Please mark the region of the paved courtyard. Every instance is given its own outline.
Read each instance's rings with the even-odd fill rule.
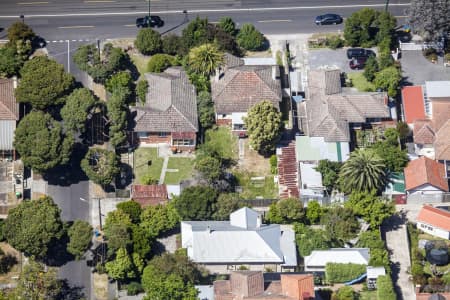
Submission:
[[[402,65],[403,76],[405,77],[405,81],[409,84],[414,85],[421,85],[425,83],[425,81],[437,81],[450,80],[450,67],[444,67],[441,58],[437,64],[431,63],[423,56],[421,50],[417,51],[403,51],[400,61]]]

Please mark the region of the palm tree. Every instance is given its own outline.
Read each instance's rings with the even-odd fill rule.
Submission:
[[[347,193],[358,191],[360,192],[365,191],[377,190],[382,187],[385,181],[385,167],[384,160],[373,151],[369,149],[359,149],[350,154],[350,158],[345,162],[340,171],[339,176],[339,182],[343,191]]]
[[[223,64],[224,59],[224,55],[218,48],[215,44],[207,43],[191,49],[188,56],[189,67],[194,71],[203,75],[208,76],[214,73],[217,68]]]

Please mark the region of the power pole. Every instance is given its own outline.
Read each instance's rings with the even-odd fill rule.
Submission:
[[[150,3],[151,5],[150,0],[147,0],[148,2],[148,16],[150,19]]]
[[[389,0],[386,0],[385,11],[388,12],[388,10]]]

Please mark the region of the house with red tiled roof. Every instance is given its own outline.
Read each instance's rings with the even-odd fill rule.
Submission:
[[[443,164],[434,160],[425,157],[421,157],[417,159],[409,162],[407,166],[404,170],[405,176],[405,189],[408,195],[421,194],[419,195],[430,194],[441,194],[449,191],[449,187],[447,178],[445,178],[445,169]]]
[[[446,239],[450,239],[450,211],[427,205],[423,206],[418,215],[416,220],[417,222],[417,227],[423,231],[434,236]]]
[[[167,189],[165,184],[157,185],[158,184],[150,185],[145,185],[133,184],[131,187],[131,198],[135,201],[139,203],[142,207],[151,206],[155,206],[159,204],[166,204],[168,200],[168,194]]]
[[[415,151],[416,154],[420,156],[425,156],[434,160],[435,156],[435,149],[434,145],[435,139],[435,133],[432,121],[428,119],[420,120],[415,120],[413,124],[413,136]]]
[[[19,120],[19,106],[16,100],[14,93],[17,83],[15,79],[0,78],[0,153],[9,154],[14,150],[13,144],[14,138],[14,132],[16,128],[17,121]]]
[[[407,86],[402,88],[401,95],[402,93],[403,114],[404,120],[408,125],[412,126],[415,120],[420,120],[426,118],[422,86]]]

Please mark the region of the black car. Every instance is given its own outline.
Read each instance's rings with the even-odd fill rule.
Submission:
[[[323,25],[340,24],[343,22],[343,18],[339,15],[335,14],[323,14],[325,15],[320,15],[316,17],[315,21],[316,25]]]
[[[154,15],[156,16],[151,15],[153,16],[146,16],[141,18],[137,18],[136,21],[136,27],[140,28],[147,27],[161,27],[164,25],[164,21],[158,16]]]
[[[347,58],[350,59],[359,57],[363,57],[376,56],[375,52],[371,50],[362,48],[351,48],[347,50]]]

